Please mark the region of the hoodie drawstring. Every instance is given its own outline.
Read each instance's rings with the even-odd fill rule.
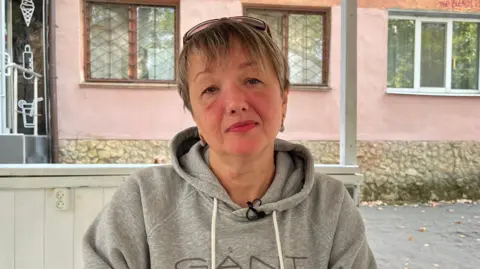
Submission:
[[[215,269],[216,267],[215,262],[216,264],[216,246],[215,242],[216,236],[215,229],[216,231],[216,220],[217,214],[218,202],[216,198],[214,198],[214,203],[212,216],[211,231],[211,257],[212,269]]]
[[[273,218],[275,233],[277,248],[280,265],[280,269],[284,269],[284,265],[283,256],[281,245],[280,236],[277,219],[277,212],[275,211],[273,211]]]
[[[216,198],[214,198],[214,202],[212,215],[211,230],[211,269],[215,269],[216,267],[216,246],[215,242],[216,236],[216,222],[217,214],[218,202]],[[276,211],[273,211],[273,219],[275,234],[277,248],[280,265],[280,269],[284,269],[284,265],[283,256],[281,245],[280,236],[277,219],[277,216]]]

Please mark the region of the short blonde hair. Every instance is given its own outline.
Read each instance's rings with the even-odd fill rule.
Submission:
[[[192,114],[192,107],[190,101],[188,79],[189,55],[195,51],[199,51],[205,55],[208,62],[210,63],[218,59],[225,59],[228,55],[228,51],[231,46],[232,39],[244,47],[249,54],[247,57],[254,62],[263,70],[265,69],[265,60],[269,61],[274,70],[277,75],[282,95],[288,90],[289,84],[288,78],[289,74],[288,63],[281,49],[276,45],[271,37],[265,32],[260,31],[242,23],[231,20],[222,20],[207,28],[199,32],[194,34],[191,38],[183,47],[178,60],[177,76],[179,93],[184,103],[184,108],[187,108]]]

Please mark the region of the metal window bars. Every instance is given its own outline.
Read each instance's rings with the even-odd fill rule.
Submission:
[[[5,65],[5,74],[1,75],[6,75],[10,74],[10,68],[13,72],[13,91],[12,96],[14,108],[13,107],[12,126],[12,133],[17,135],[18,131],[18,120],[16,114],[18,113],[22,114],[23,118],[23,123],[25,128],[34,128],[33,134],[38,136],[38,107],[37,103],[43,101],[43,98],[38,98],[38,79],[43,76],[31,70],[25,68],[15,63],[10,63]],[[34,82],[34,95],[33,100],[30,104],[27,101],[23,100],[18,101],[18,70],[28,75],[33,76]],[[33,119],[30,123],[27,117],[31,117]],[[16,109],[18,105],[21,110]]]

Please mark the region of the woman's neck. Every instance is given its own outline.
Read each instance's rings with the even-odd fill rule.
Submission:
[[[274,155],[274,151],[266,149],[257,156],[245,158],[220,156],[211,151],[209,156],[211,168],[221,184],[226,190],[233,202],[242,207],[247,207],[247,202],[261,198],[267,191],[273,179],[275,172]]]

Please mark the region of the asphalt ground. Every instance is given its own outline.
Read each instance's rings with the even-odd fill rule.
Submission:
[[[428,269],[432,268],[459,269],[480,269],[480,203],[471,203],[440,204],[391,206],[381,205],[362,205],[359,209],[365,221],[369,243],[376,258],[379,269]]]

